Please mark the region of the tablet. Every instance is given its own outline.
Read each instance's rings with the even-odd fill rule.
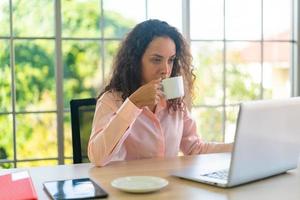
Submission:
[[[87,199],[104,198],[108,197],[108,196],[107,192],[102,189],[99,185],[92,180],[88,178],[82,178],[78,179],[62,180],[43,182],[44,188],[50,197],[55,200],[62,199]]]

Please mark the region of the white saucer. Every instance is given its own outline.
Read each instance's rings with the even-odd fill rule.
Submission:
[[[112,181],[111,185],[116,188],[126,192],[137,193],[143,193],[152,192],[160,189],[168,185],[168,181],[164,179],[159,177],[149,176],[127,176],[129,177],[124,177],[118,178]]]

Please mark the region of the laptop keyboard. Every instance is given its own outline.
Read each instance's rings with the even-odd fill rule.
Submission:
[[[225,170],[222,170],[206,174],[202,175],[203,176],[207,176],[207,177],[219,179],[226,180],[228,179],[228,169],[223,169]]]

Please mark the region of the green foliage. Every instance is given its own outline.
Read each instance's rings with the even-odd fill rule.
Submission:
[[[36,36],[54,36],[54,0],[29,0],[31,1],[23,0],[14,0],[12,5],[13,13],[13,32],[14,36],[31,36],[29,37]]]
[[[6,150],[2,147],[0,147],[0,159],[7,159],[8,156]],[[12,164],[10,163],[1,163],[0,166],[0,168],[11,168],[12,166]]]
[[[0,23],[1,27],[0,30],[0,36],[9,36],[10,29],[9,24],[9,1],[2,1],[4,0],[0,1]],[[2,62],[1,60],[0,62]]]
[[[0,40],[0,112],[6,112],[11,110],[10,95],[11,97],[11,82],[10,63],[9,53],[10,51],[9,46],[7,41],[3,40]]]
[[[10,115],[0,115],[0,125],[1,123],[0,130],[0,160],[3,159],[12,159],[13,155],[13,149],[12,136],[13,138],[12,129],[12,119]],[[11,163],[2,163],[1,165],[0,163],[0,168],[8,168],[12,166]]]
[[[221,104],[223,96],[222,87],[222,76],[223,72],[222,59],[222,50],[217,47],[208,44],[206,45],[200,46],[201,50],[200,50],[199,54],[195,55],[194,59],[195,61],[195,73],[196,77],[195,88],[196,86],[195,92],[196,90],[195,98],[193,102],[195,105],[216,104],[218,105]]]
[[[64,0],[61,5],[62,7],[62,33],[64,37],[101,37],[100,26],[101,14],[99,1],[92,0],[88,1],[76,0]]]
[[[111,11],[105,13],[104,28],[104,35],[105,37],[120,38],[124,37],[124,36],[129,30],[129,28],[131,28],[137,23],[133,21],[125,18],[121,15],[118,13]]]
[[[253,81],[252,78],[248,72],[242,69],[246,67],[242,65],[232,65],[227,67],[228,80],[227,83],[229,87],[227,87],[228,99],[233,100],[231,101],[251,100],[258,99],[260,95],[260,84]]]
[[[222,113],[220,109],[214,108],[197,108],[192,111],[196,113],[195,118],[198,122],[197,124],[197,128],[198,134],[202,137],[204,141],[222,141]]]
[[[97,87],[92,80],[96,77],[101,77],[101,71],[98,69],[101,69],[100,60],[100,49],[98,44],[94,42],[65,42],[64,45],[64,92],[64,106],[69,108],[69,101],[73,98],[82,98],[87,97],[96,96],[96,89]]]
[[[57,146],[56,123],[56,118],[55,114],[52,113],[48,114],[33,114],[17,115],[16,119],[18,124],[17,127],[17,139],[16,137],[17,145],[17,158],[20,159],[36,158],[53,157],[57,157]]]
[[[46,41],[40,40],[34,41],[17,42],[15,49],[15,59],[16,57],[15,66],[16,88],[16,97],[17,105],[16,103],[17,110],[40,110],[39,107],[43,110],[55,109],[55,99],[54,58],[54,51],[53,42]],[[45,105],[42,100],[46,98],[50,98],[53,103]]]

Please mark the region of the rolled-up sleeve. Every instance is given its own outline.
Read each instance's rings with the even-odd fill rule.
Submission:
[[[142,110],[137,107],[128,99],[123,102],[119,108],[114,103],[113,99],[108,98],[107,93],[97,101],[92,128],[92,130],[88,146],[88,156],[91,162],[97,166],[103,166],[109,163],[110,161],[118,159],[125,159],[126,153],[124,148],[121,152],[121,147],[129,133],[127,131],[130,126],[136,119]]]

